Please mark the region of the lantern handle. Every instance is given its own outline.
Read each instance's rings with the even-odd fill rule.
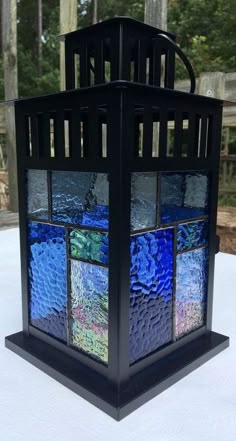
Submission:
[[[190,91],[192,94],[195,92],[196,84],[195,74],[192,66],[187,57],[182,50],[171,38],[164,34],[160,34],[155,38],[158,39],[163,39],[167,41],[174,49],[175,51],[183,62],[184,63],[189,75],[191,84]]]

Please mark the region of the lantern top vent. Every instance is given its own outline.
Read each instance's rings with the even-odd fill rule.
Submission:
[[[115,18],[60,36],[64,40],[65,48],[66,90],[82,87],[88,87],[113,81],[123,80],[167,88],[174,89],[175,71],[175,56],[176,51],[182,59],[186,66],[191,78],[191,92],[193,92],[194,75],[190,64],[180,49],[175,42],[175,35],[127,17],[115,17]]]

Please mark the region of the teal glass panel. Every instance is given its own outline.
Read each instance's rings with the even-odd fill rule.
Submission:
[[[187,334],[204,325],[205,323],[206,302],[208,274],[208,252],[206,248],[202,248],[180,254],[178,254],[176,258],[176,337],[178,338]]]
[[[203,216],[208,214],[208,178],[206,174],[196,173],[182,172],[184,173],[169,173],[161,174],[161,217],[161,224],[165,224]]]
[[[32,170],[34,169],[26,171],[27,189],[27,207],[28,215],[38,219],[47,220],[48,218],[48,192],[47,175],[47,171],[43,170]]]
[[[103,229],[108,229],[109,219],[109,192],[108,175],[103,173],[81,172],[74,172],[56,171],[52,173],[52,217],[53,221],[65,222],[65,223],[82,225]]]
[[[157,220],[157,173],[153,172],[147,172],[143,173],[132,173],[131,176],[131,230],[140,230],[148,228],[152,228],[156,226]]]
[[[189,249],[206,245],[208,240],[208,221],[197,221],[195,222],[191,222],[183,224],[179,224],[177,228],[177,251],[184,251]]]
[[[159,230],[148,233],[131,236],[131,246],[130,250],[131,254],[130,283],[130,323],[129,352],[130,364],[146,356],[165,344],[171,341],[172,337],[173,285],[174,245],[174,231],[172,227],[167,229]]]
[[[70,341],[72,345],[83,351],[93,357],[105,363],[108,363],[108,268],[99,266],[92,264],[79,261],[71,260],[70,274],[71,282],[71,292],[70,337]]]
[[[79,230],[75,229],[70,231],[69,237],[70,251],[70,255],[74,258],[85,260],[92,261],[105,264],[108,264],[108,233],[104,233],[88,230]]]

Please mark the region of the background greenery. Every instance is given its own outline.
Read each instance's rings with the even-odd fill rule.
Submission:
[[[234,35],[236,27],[236,0],[169,0],[168,15],[168,29],[177,34],[179,43],[190,59],[197,75],[203,71],[214,71],[219,70],[227,72],[236,71],[236,39]],[[31,96],[59,91],[59,0],[43,0],[43,52],[42,75],[39,75],[38,66],[37,43],[37,0],[18,0],[18,58],[19,80],[19,96]],[[98,0],[98,19],[102,20],[118,15],[127,15],[140,20],[144,20],[144,0]],[[78,5],[78,28],[91,24],[92,18],[92,0],[79,0]],[[2,58],[0,56],[0,99],[4,99]],[[184,77],[184,72],[179,68],[178,73],[179,78]]]

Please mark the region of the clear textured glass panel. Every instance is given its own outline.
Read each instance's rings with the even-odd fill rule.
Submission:
[[[208,208],[208,179],[207,175],[198,173],[188,173],[167,173],[161,175],[161,224],[169,223],[181,220],[186,220],[197,217],[200,217],[207,214]]]
[[[32,325],[51,335],[66,341],[66,306],[67,302],[66,281],[66,255],[65,228],[32,222],[28,226],[29,262],[30,309],[30,320]]]
[[[43,170],[27,170],[27,206],[29,215],[39,219],[48,219],[48,196],[47,175],[47,171]]]
[[[156,226],[157,206],[157,173],[149,172],[144,173],[132,173],[131,178],[131,230],[138,230],[148,228],[152,228]]]
[[[177,255],[176,262],[176,337],[181,337],[202,326],[205,324],[206,295],[207,293],[208,267],[208,253],[206,248],[202,248]]]
[[[91,226],[91,227],[108,229],[108,209],[109,192],[108,175],[102,173],[72,172],[56,171],[52,173],[52,219],[55,221],[59,221],[74,224]]]
[[[70,246],[70,253],[72,257],[80,259],[108,264],[108,233],[102,233],[89,230],[71,230],[69,238]]]
[[[71,260],[71,305],[70,336],[71,344],[75,346],[94,357],[106,363],[108,362],[108,268],[95,265],[79,261]]]
[[[197,221],[183,224],[179,224],[177,228],[177,251],[184,251],[190,249],[194,247],[198,247],[206,245],[208,240],[208,221]]]
[[[172,305],[173,283],[173,241],[174,236],[172,227],[163,230],[137,235],[131,237],[131,264],[130,275],[131,279],[130,308],[130,324],[129,357],[131,363],[147,355],[161,346],[172,340]]]

